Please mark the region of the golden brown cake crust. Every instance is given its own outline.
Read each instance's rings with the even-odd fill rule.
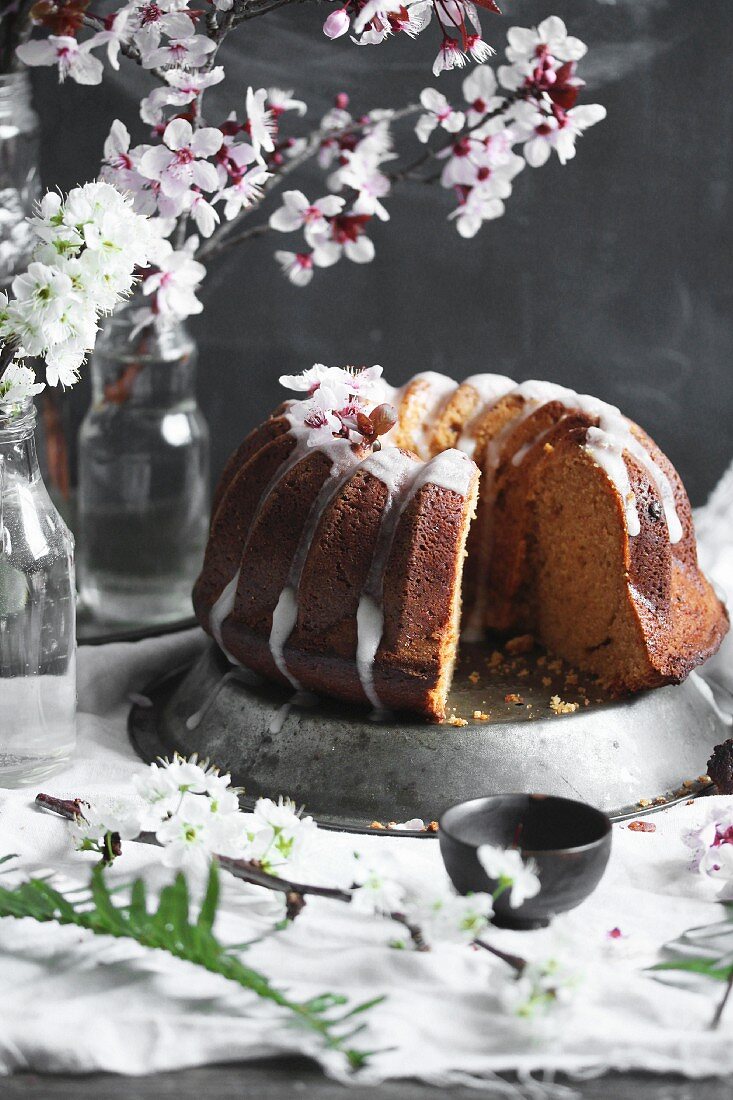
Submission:
[[[467,618],[500,634],[532,634],[550,651],[595,675],[615,693],[632,692],[681,680],[717,649],[728,628],[728,615],[698,566],[690,503],[676,470],[642,428],[625,421],[648,460],[623,450],[623,460],[638,519],[639,534],[629,535],[627,503],[588,440],[601,421],[589,401],[548,388],[548,398],[530,403],[521,387],[485,404],[478,387],[430,374],[416,377],[399,393],[399,419],[389,441],[418,472],[425,464],[416,455],[438,454],[460,442],[469,424],[475,459],[482,473],[480,496],[476,469],[465,495],[428,481],[393,512],[387,483],[357,464],[335,481],[327,451],[297,445],[285,404],[246,438],[226,465],[216,496],[205,564],[194,591],[194,607],[204,628],[211,631],[211,613],[239,570],[236,593],[220,632],[230,656],[272,679],[363,704],[376,693],[382,706],[442,718],[457,644],[462,586]],[[367,689],[358,659],[357,615],[380,553],[385,525],[391,531],[383,578],[381,637],[372,666],[372,688]],[[300,554],[295,617],[283,644],[279,668],[272,649],[273,615]],[[664,474],[670,483],[683,536],[672,543],[658,480]]]

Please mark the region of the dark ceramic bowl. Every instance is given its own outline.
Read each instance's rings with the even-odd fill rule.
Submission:
[[[508,889],[495,902],[495,924],[506,927],[528,929],[546,926],[554,915],[575,908],[594,890],[603,875],[611,850],[611,821],[604,813],[585,803],[559,797],[530,794],[508,794],[475,799],[457,804],[446,811],[440,821],[439,836],[442,859],[458,893],[494,892],[499,884],[488,877],[477,857],[477,848],[484,843],[504,848],[520,847],[524,857],[534,859],[538,867],[541,887],[539,893],[516,909],[510,906]]]

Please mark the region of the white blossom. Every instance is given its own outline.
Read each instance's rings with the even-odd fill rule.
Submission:
[[[275,87],[272,87],[267,90],[267,102],[270,110],[277,115],[289,111],[295,111],[298,116],[302,116],[306,113],[307,107],[305,101],[293,98],[293,89],[286,90]]]
[[[524,139],[523,153],[528,164],[534,168],[545,164],[554,150],[563,165],[575,156],[575,141],[587,128],[606,118],[606,109],[600,104],[584,104],[571,108],[557,117],[553,114],[548,115],[538,110],[530,103],[516,104],[514,120],[519,128],[519,140]]]
[[[520,851],[513,848],[505,849],[484,843],[477,848],[477,858],[489,878],[497,883],[498,890],[510,889],[509,901],[512,908],[518,908],[527,900],[537,895],[542,888],[534,859],[524,860]]]
[[[0,401],[9,404],[22,404],[42,391],[45,387],[43,383],[36,382],[35,374],[32,369],[18,362],[11,362],[0,377]],[[0,314],[2,311],[2,299],[0,299]]]
[[[285,191],[282,197],[283,205],[269,217],[269,227],[281,232],[291,232],[301,228],[305,228],[305,237],[310,245],[322,238],[323,233],[328,231],[328,219],[340,213],[343,208],[345,200],[339,196],[329,195],[310,203],[302,191]]]
[[[29,66],[44,66],[57,64],[59,73],[59,80],[63,82],[68,77],[83,85],[96,85],[101,83],[103,75],[103,63],[90,52],[102,42],[92,39],[79,43],[74,37],[51,35],[44,39],[35,39],[16,47],[16,54],[23,63]]]
[[[205,159],[219,151],[223,141],[221,130],[211,127],[205,127],[194,131],[188,120],[179,118],[172,121],[167,125],[163,135],[163,145],[149,149],[140,159],[140,172],[146,177],[159,181],[164,193],[173,197],[179,196],[194,185],[202,190],[213,191],[218,187],[218,179],[215,167]]]
[[[274,147],[273,137],[277,126],[272,112],[267,106],[267,89],[261,88],[255,91],[252,87],[248,87],[246,95],[246,112],[250,130],[249,135],[257,158],[261,159],[263,150],[267,152],[274,152]]]
[[[294,803],[289,799],[281,797],[276,801],[268,798],[257,799],[253,813],[241,814],[243,828],[248,844],[248,858],[258,860],[268,872],[281,875],[286,869],[292,873],[294,868],[298,866],[317,828],[312,818],[298,813]]]
[[[107,833],[116,833],[121,841],[135,839],[141,832],[143,818],[139,807],[129,802],[118,800],[103,808],[84,805],[82,815],[70,822],[70,830],[76,847],[81,850],[97,850],[97,846],[103,841]]]
[[[443,42],[434,62],[432,70],[436,78],[441,72],[464,67],[467,62],[467,57],[455,40],[446,37]]]
[[[355,911],[370,915],[378,914],[383,915],[402,911],[406,901],[406,889],[399,880],[399,867],[389,853],[367,855],[355,852],[349,869],[353,885],[351,906]]]
[[[454,133],[462,129],[465,123],[465,113],[453,109],[444,95],[433,88],[425,88],[420,94],[420,101],[427,113],[420,116],[415,127],[415,132],[419,141],[426,143],[433,131],[439,126],[450,133]]]
[[[187,37],[171,38],[166,45],[141,49],[142,63],[145,68],[155,68],[169,65],[187,69],[197,69],[204,65],[209,54],[216,50],[216,44],[210,39],[203,36],[189,33]]]
[[[493,900],[491,895],[483,893],[461,896],[452,891],[448,883],[438,885],[425,883],[417,890],[409,890],[404,914],[410,922],[421,930],[427,943],[433,945],[440,943],[471,943],[486,929],[493,914]]]

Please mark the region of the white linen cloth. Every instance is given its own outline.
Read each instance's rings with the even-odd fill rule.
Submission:
[[[545,1025],[519,1018],[505,1010],[506,967],[484,951],[456,945],[439,946],[426,955],[387,946],[400,929],[388,921],[364,917],[336,901],[312,899],[292,926],[250,947],[245,960],[297,999],[328,992],[347,994],[353,1004],[382,994],[386,1001],[363,1016],[367,1028],[354,1045],[378,1050],[358,1079],[372,1083],[410,1075],[436,1084],[471,1083],[512,1091],[493,1076],[500,1071],[574,1073],[636,1068],[697,1076],[733,1073],[733,1003],[717,1032],[707,1028],[723,986],[709,981],[674,987],[655,979],[644,969],[659,960],[660,946],[689,928],[721,918],[715,883],[693,872],[683,834],[706,819],[719,798],[707,798],[654,815],[655,833],[631,832],[625,824],[615,825],[610,865],[599,888],[586,902],[545,930],[523,933],[489,929],[484,937],[503,949],[536,959],[558,951],[572,960],[582,976],[573,1001]],[[74,928],[0,919],[0,1071],[84,1072],[102,1070],[136,1074],[292,1052],[311,1053],[331,1074],[346,1077],[342,1056],[324,1051],[316,1037],[285,1022],[281,1012],[219,977],[131,942],[101,938]],[[80,650],[79,746],[70,768],[40,785],[51,794],[99,801],[130,793],[130,777],[141,767],[126,737],[129,693],[193,653],[202,641],[199,631],[180,636]],[[0,792],[0,853],[18,853],[18,869],[27,874],[54,869],[61,885],[85,882],[93,856],[74,852],[66,822],[32,807],[36,788]],[[321,831],[306,880],[323,883],[338,881],[352,850],[387,849],[408,874],[444,875],[437,840],[377,835],[362,837]],[[699,518],[705,564],[731,594],[733,570],[733,474],[729,474]],[[268,927],[279,904],[269,894],[222,875],[225,885],[218,932],[229,943],[249,940]],[[129,843],[107,875],[115,882],[140,874],[158,887],[168,876],[154,847]],[[731,646],[713,668],[724,704],[733,685]]]

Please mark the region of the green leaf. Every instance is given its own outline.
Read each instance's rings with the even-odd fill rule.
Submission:
[[[199,913],[197,924],[200,929],[211,931],[213,927],[218,906],[220,894],[219,872],[217,861],[212,861],[205,895]]]
[[[711,960],[703,958],[690,958],[686,959],[672,960],[656,964],[648,969],[652,971],[682,971],[700,974],[717,980],[728,981],[733,970],[731,967],[721,967]]]
[[[218,869],[212,865],[204,900],[196,922],[190,921],[190,896],[185,878],[181,873],[161,891],[157,907],[149,911],[144,881],[138,878],[129,885],[129,903],[116,905],[113,898],[121,889],[110,890],[106,882],[103,867],[97,867],[92,872],[89,892],[71,891],[63,895],[42,877],[31,879],[11,889],[0,887],[0,917],[32,918],[40,921],[74,925],[96,934],[129,938],[146,947],[160,949],[216,973],[282,1008],[294,1021],[318,1035],[326,1047],[341,1052],[351,1067],[357,1069],[365,1064],[371,1054],[346,1045],[362,1027],[347,1033],[343,1028],[344,1021],[377,1005],[383,998],[376,998],[356,1006],[340,1016],[329,1015],[332,1009],[348,1004],[348,999],[340,995],[325,993],[306,1002],[294,1001],[270,983],[266,976],[244,964],[231,945],[223,945],[213,933],[219,897]],[[1,857],[1,864],[10,857]]]

